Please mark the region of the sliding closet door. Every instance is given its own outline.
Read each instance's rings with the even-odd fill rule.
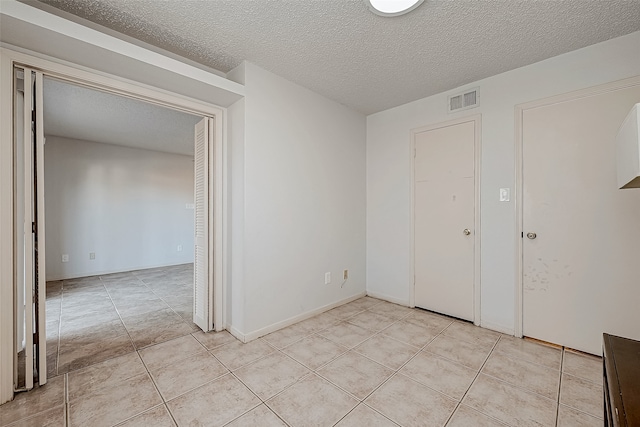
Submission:
[[[44,226],[44,142],[42,96],[43,74],[26,68],[16,70],[16,107],[21,106],[15,110],[17,121],[21,126],[17,148],[21,153],[21,178],[17,181],[19,186],[17,190],[19,207],[16,211],[17,221],[22,221],[22,226],[17,228],[23,232],[18,245],[17,267],[18,273],[16,307],[16,383],[19,388],[32,389],[35,378],[41,385],[46,383],[46,290]],[[24,357],[24,365],[17,362]],[[25,366],[19,371],[18,366]]]

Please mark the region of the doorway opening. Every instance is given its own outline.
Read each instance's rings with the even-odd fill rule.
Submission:
[[[45,208],[47,296],[47,367],[49,376],[60,374],[108,359],[154,343],[193,332],[193,294],[194,178],[193,163],[194,127],[203,117],[181,112],[45,77],[43,91],[45,150]]]
[[[200,230],[200,240],[204,239],[205,257],[198,270],[193,267],[199,216],[209,225],[213,203],[213,154],[216,148],[214,118],[163,103],[114,93],[103,87],[91,87],[24,67],[16,67],[14,117],[16,150],[16,265],[15,340],[14,381],[16,390],[29,390],[35,381],[44,385],[48,375],[56,375],[87,366],[153,344],[193,332],[199,327],[206,331],[213,329],[213,263],[209,256],[209,244],[213,245],[213,226]],[[181,128],[190,135],[187,144],[170,131]],[[197,142],[197,124],[207,129]],[[126,118],[118,123],[109,120],[109,116]],[[207,288],[197,291],[194,281]],[[196,152],[194,142],[204,148]],[[214,328],[222,329],[221,321]]]

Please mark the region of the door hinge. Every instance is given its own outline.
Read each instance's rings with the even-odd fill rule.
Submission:
[[[32,222],[32,233],[35,234],[36,232],[36,223],[34,222]]]
[[[521,238],[524,238],[524,232],[521,232]]]
[[[36,111],[34,110],[32,110],[31,118],[32,122],[35,122],[36,120]]]

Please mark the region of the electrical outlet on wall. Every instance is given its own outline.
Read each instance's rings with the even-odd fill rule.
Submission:
[[[91,260],[95,260],[95,252],[90,252],[89,255],[89,259]]]
[[[62,262],[64,263],[69,262],[69,255],[67,254],[62,254]]]
[[[326,272],[325,275],[325,285],[327,285],[331,283],[331,274],[330,272]]]
[[[344,269],[343,272],[343,279],[346,280],[347,280],[349,276],[348,269]]]
[[[177,245],[177,251],[179,252],[183,250],[183,246],[181,245]]]

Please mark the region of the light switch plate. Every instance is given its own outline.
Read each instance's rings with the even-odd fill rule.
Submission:
[[[510,188],[500,188],[499,191],[499,200],[502,202],[506,202],[510,201]]]

